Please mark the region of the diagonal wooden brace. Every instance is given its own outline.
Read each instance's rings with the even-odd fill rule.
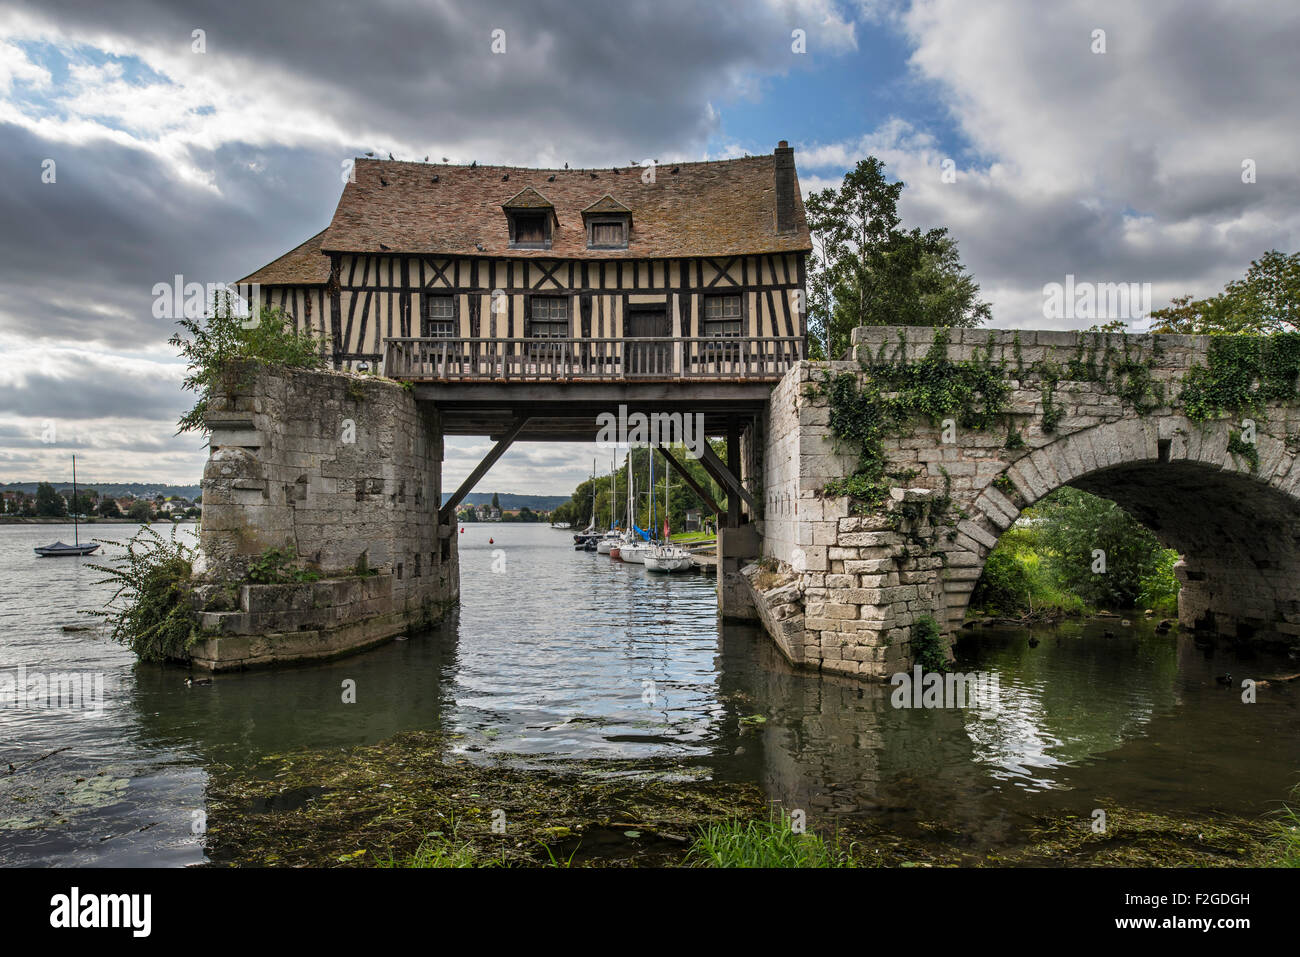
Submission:
[[[439,526],[452,525],[456,508],[482,478],[507,450],[529,421],[529,417],[523,417],[516,420],[508,430],[444,505],[439,509]]]
[[[666,446],[660,443],[657,447],[665,459],[679,475],[688,486],[714,515],[723,515],[723,511],[703,488],[690,474],[685,467],[678,462]]]
[[[717,457],[709,443],[706,441],[701,444],[700,462],[713,479],[731,496],[736,496],[749,505],[751,515],[757,517],[759,513],[758,505],[751,495],[744,489],[739,480],[726,465]]]

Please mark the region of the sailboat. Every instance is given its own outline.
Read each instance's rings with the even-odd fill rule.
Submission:
[[[68,545],[59,541],[47,546],[34,548],[35,553],[41,557],[80,556],[91,554],[99,548],[97,542],[83,545],[79,541],[79,523],[76,509],[78,496],[76,480],[75,459],[75,454],[72,458],[73,478],[73,498],[72,507],[74,526],[74,545]]]
[[[644,564],[648,571],[669,572],[685,571],[693,568],[694,564],[692,556],[686,549],[672,544],[668,525],[671,473],[667,472],[665,478],[664,529],[664,543],[651,547],[644,557]]]
[[[596,550],[599,554],[609,555],[613,548],[619,543],[620,537],[614,515],[614,500],[616,493],[616,459],[612,459],[611,464],[610,529],[597,541]]]
[[[636,499],[632,498],[633,518],[630,523],[629,531],[630,541],[619,546],[619,556],[624,562],[643,565],[652,545],[649,534],[641,533],[635,522]],[[648,516],[648,524],[654,529],[654,451],[652,447],[649,452],[649,490],[650,502]],[[638,533],[645,536],[638,538]]]

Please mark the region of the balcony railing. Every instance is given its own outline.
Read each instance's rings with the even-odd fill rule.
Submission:
[[[674,379],[777,380],[796,362],[803,358],[804,340],[798,337],[690,337],[673,339],[651,338],[395,338],[386,340],[384,372],[390,378],[416,381],[589,380],[593,381]]]

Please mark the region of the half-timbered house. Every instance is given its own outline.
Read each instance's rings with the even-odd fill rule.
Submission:
[[[449,165],[359,159],[327,229],[241,281],[259,286],[263,303],[283,308],[298,326],[328,338],[330,356],[336,368],[369,370],[416,381],[483,379],[651,379],[776,377],[803,355],[806,332],[804,297],[806,258],[811,246],[791,148],[783,141],[771,155],[707,162],[581,170]]]

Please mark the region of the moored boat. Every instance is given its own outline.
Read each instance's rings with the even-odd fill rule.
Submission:
[[[644,557],[643,562],[647,570],[663,572],[678,572],[692,569],[695,564],[690,553],[680,547],[667,545],[649,547]]]
[[[80,544],[68,545],[59,541],[50,545],[33,548],[37,556],[46,557],[90,555],[99,548],[99,544]]]
[[[77,510],[79,496],[77,490],[75,460],[75,454],[72,458],[73,486],[72,515],[74,526],[74,545],[68,545],[60,541],[45,546],[33,548],[38,557],[61,557],[90,555],[100,547],[97,543],[81,544],[79,540],[79,524]]]

